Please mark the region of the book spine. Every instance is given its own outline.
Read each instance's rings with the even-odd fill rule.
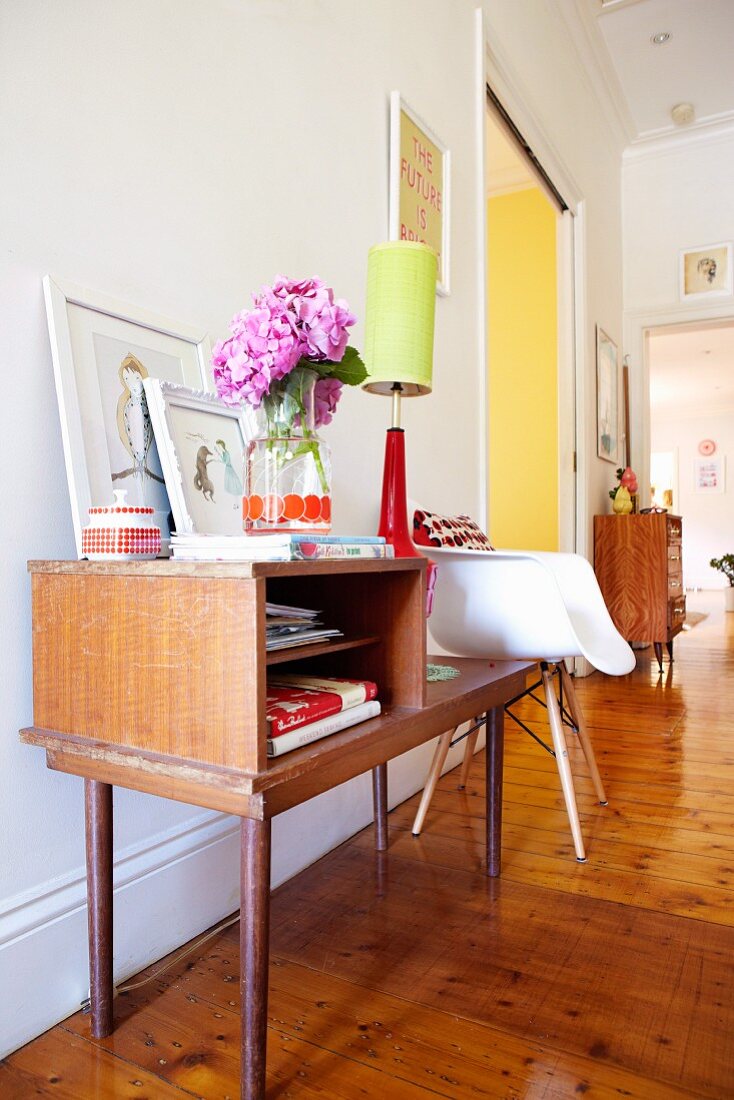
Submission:
[[[300,728],[267,741],[267,754],[271,757],[280,755],[376,716],[380,713],[381,705],[378,700],[373,700]]]
[[[393,547],[386,544],[364,544],[356,543],[322,544],[305,542],[294,544],[291,549],[291,560],[312,560],[328,558],[354,558],[383,559],[395,557]]]
[[[341,700],[332,694],[330,699],[327,695],[309,701],[309,709],[290,713],[283,716],[275,715],[266,719],[269,737],[277,737],[332,715],[339,713],[343,708]],[[364,700],[360,698],[359,703]]]
[[[329,534],[310,534],[305,533],[292,533],[289,538],[295,543],[306,542],[310,542],[330,544],[351,544],[382,545],[386,545],[386,538],[379,536],[337,536]]]
[[[377,684],[371,681],[343,681],[297,674],[297,675],[272,676],[268,678],[268,686],[287,688],[305,689],[314,692],[325,693],[331,697],[338,696],[341,702],[340,709],[344,710],[377,698]]]

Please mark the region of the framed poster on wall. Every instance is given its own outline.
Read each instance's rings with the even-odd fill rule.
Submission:
[[[404,101],[398,91],[391,93],[390,108],[390,173],[389,235],[391,240],[411,240],[428,244],[436,251],[438,258],[437,292],[442,295],[449,294],[449,219],[450,153],[435,134]]]
[[[699,493],[725,493],[725,465],[724,456],[718,455],[712,455],[704,458],[695,458],[694,463],[694,492]]]

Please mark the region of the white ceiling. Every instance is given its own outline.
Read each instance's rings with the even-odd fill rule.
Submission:
[[[633,132],[628,135],[635,142],[734,121],[734,0],[587,0],[600,31],[619,84],[618,89],[610,88],[613,97],[621,92]],[[682,102],[693,104],[696,120],[683,127],[676,126],[671,119],[671,108]],[[670,39],[662,45],[653,45],[651,37],[661,32],[670,33]]]
[[[674,414],[697,415],[702,413],[734,411],[734,324],[676,326],[675,330],[651,334],[649,341],[650,398],[652,417]]]

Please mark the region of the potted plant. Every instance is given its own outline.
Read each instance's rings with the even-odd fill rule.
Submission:
[[[734,554],[726,554],[719,558],[712,558],[709,563],[711,568],[715,569],[723,573],[728,581],[728,586],[725,590],[725,610],[734,612]]]

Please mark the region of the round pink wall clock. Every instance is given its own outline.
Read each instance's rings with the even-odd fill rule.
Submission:
[[[698,443],[698,450],[701,455],[706,456],[712,455],[716,450],[716,443],[710,439],[705,439]]]

